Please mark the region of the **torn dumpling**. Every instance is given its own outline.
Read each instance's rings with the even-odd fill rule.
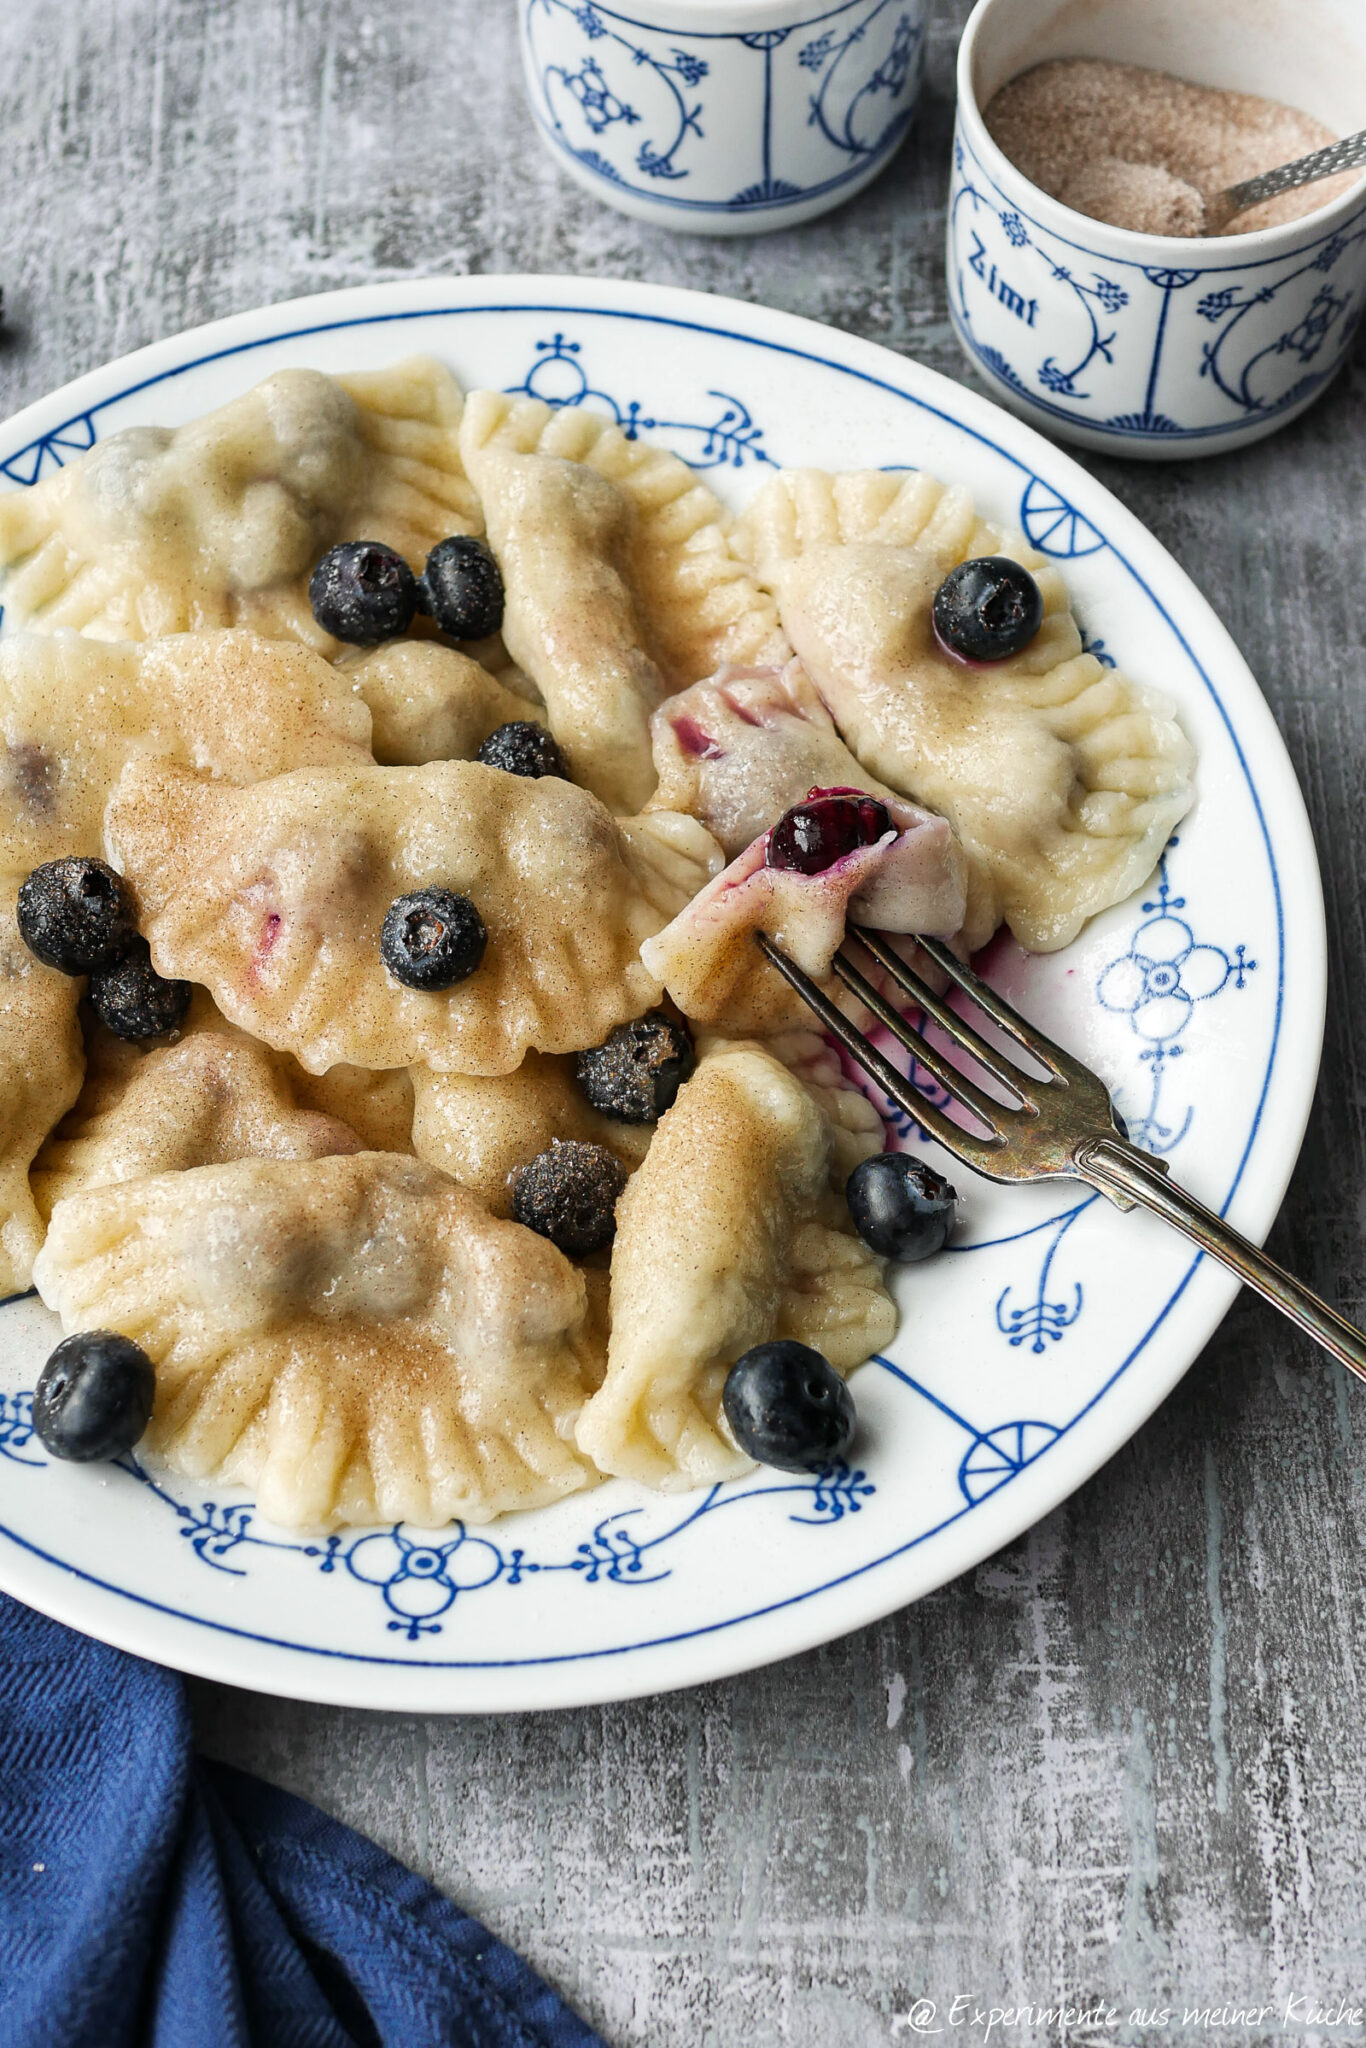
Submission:
[[[1147,881],[1172,831],[1193,801],[1193,752],[1169,703],[1083,652],[1070,617],[1067,648],[1054,641],[1045,667],[1036,647],[1011,660],[974,668],[950,658],[937,645],[930,616],[939,565],[913,550],[852,546],[814,552],[793,563],[782,578],[784,614],[811,672],[861,758],[952,820],[979,881],[976,944],[1000,918],[1031,951],[1051,951],[1068,943],[1088,920]]]
[[[785,661],[789,651],[771,598],[727,547],[725,514],[712,494],[683,462],[580,407],[553,409],[534,400],[481,391],[468,399],[461,434],[462,456],[483,503],[491,543],[502,568],[508,592],[503,633],[509,652],[544,696],[550,725],[577,778],[621,813],[641,809],[655,786],[649,738],[649,715],[666,694],[713,672],[723,662]]]
[[[263,1516],[291,1527],[407,1521],[429,1528],[544,1504],[592,1483],[597,1475],[573,1443],[573,1427],[592,1374],[585,1279],[545,1238],[490,1216],[471,1193],[414,1159],[362,1153],[307,1162],[253,1159],[96,1188],[57,1205],[37,1274],[40,1291],[68,1330],[115,1329],[144,1347],[157,1369],[156,1407],[144,1444],[182,1472],[251,1486]]]
[[[726,668],[668,699],[651,718],[652,751],[659,780],[652,807],[691,814],[706,826],[731,858],[740,853],[814,786],[860,788],[880,797],[894,794],[851,754],[799,660],[778,668]]]
[[[21,871],[66,854],[92,854],[100,846],[104,808],[126,763],[137,756],[164,759],[237,784],[250,782],[294,768],[370,761],[371,719],[365,704],[333,665],[308,648],[243,631],[178,634],[145,643],[93,641],[71,632],[17,634],[0,639],[0,868]]]
[[[765,932],[814,980],[825,981],[850,919],[882,931],[954,938],[961,929],[965,906],[965,863],[949,824],[900,798],[870,799],[860,791],[814,790],[797,812],[831,816],[832,852],[827,864],[812,872],[768,863],[782,855],[771,831],[744,851],[662,931],[642,947],[642,960],[688,1017],[732,1032],[768,1034],[802,1024],[810,1015],[795,992],[763,958],[754,942],[755,932]],[[832,850],[850,840],[847,851]]]
[[[298,772],[236,791],[151,762],[132,763],[106,814],[109,849],[131,884],[158,971],[206,985],[226,1017],[319,1075],[338,1062],[385,1069],[421,1063],[440,1071],[498,1074],[515,1070],[528,1048],[560,1053],[600,1043],[613,1027],[656,1003],[660,986],[639,959],[640,944],[669,921],[720,863],[719,849],[696,821],[664,814],[618,824],[590,794],[555,777],[529,779],[470,762]],[[435,885],[471,900],[488,932],[482,962],[466,979],[434,993],[404,985],[385,966],[379,949],[383,920],[397,897]]]
[[[417,1155],[474,1191],[494,1215],[505,1216],[511,1213],[511,1175],[556,1141],[577,1140],[606,1146],[630,1172],[648,1150],[651,1129],[607,1118],[594,1110],[575,1082],[573,1058],[528,1052],[516,1072],[494,1077],[438,1074],[419,1067],[411,1070],[416,1102],[411,1138]]]
[[[856,1238],[819,1220],[830,1213],[833,1153],[830,1126],[812,1093],[772,1054],[755,1046],[736,1046],[705,1057],[658,1125],[649,1151],[618,1204],[611,1284],[611,1331],[606,1378],[579,1417],[577,1441],[602,1470],[672,1491],[733,1476],[750,1464],[728,1436],[719,1407],[728,1367],[755,1343],[782,1336],[813,1345],[845,1373],[892,1340],[896,1310],[882,1283],[880,1262]]]
[[[33,1261],[43,1241],[44,1225],[30,1188],[30,1167],[43,1142],[79,1096],[85,1063],[77,1006],[83,983],[40,963],[20,939],[15,915],[18,881],[0,881],[0,1298],[22,1291],[31,1284]]]
[[[251,625],[272,636],[293,636],[330,651],[338,644],[316,626],[307,598],[307,580],[320,555],[343,540],[378,540],[396,548],[420,571],[432,546],[447,535],[482,530],[477,502],[457,452],[462,395],[448,372],[432,359],[416,358],[385,370],[337,378],[313,370],[285,369],[215,412],[174,429],[140,426],[116,433],[38,484],[0,497],[0,565],[8,571],[2,591],[8,624],[48,632],[67,625],[101,639],[138,639],[208,627]]]
[[[1047,952],[1069,943],[1087,919],[1141,887],[1194,796],[1194,754],[1170,703],[1084,651],[1063,578],[1016,533],[982,524],[966,491],[949,491],[923,474],[854,473],[841,477],[787,471],[759,492],[738,535],[779,602],[783,622],[806,669],[856,755],[885,781],[951,820],[970,864],[966,943],[975,949],[1003,919],[1026,948]],[[1029,569],[1043,598],[1043,623],[1028,647],[1010,659],[970,665],[944,650],[930,617],[935,592],[949,569],[968,557],[1004,554]]]

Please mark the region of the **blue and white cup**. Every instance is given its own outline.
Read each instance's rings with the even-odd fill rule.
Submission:
[[[1115,228],[1072,211],[1033,186],[990,139],[981,113],[999,86],[1034,64],[1058,57],[1108,58],[1167,71],[1188,80],[1283,100],[1345,134],[1366,125],[1366,3],[1356,0],[1088,0],[979,0],[959,46],[957,122],[946,238],[950,312],[966,355],[1004,403],[1039,428],[1097,451],[1164,459],[1222,452],[1262,438],[1308,407],[1342,365],[1366,298],[1366,178],[1301,220],[1243,235],[1192,239],[1151,236]]]
[[[910,128],[922,73],[929,0],[637,0],[518,0],[523,61],[532,109],[542,138],[565,170],[597,197],[629,214],[678,230],[722,235],[753,234],[811,219],[854,195],[882,170]]]

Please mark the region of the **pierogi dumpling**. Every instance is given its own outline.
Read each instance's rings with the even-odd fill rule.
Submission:
[[[468,398],[461,430],[462,459],[478,491],[508,591],[503,636],[511,656],[538,687],[575,776],[619,813],[639,810],[655,787],[648,728],[649,715],[666,694],[715,671],[722,662],[781,662],[789,653],[773,603],[726,545],[724,512],[712,494],[680,460],[579,407],[553,409],[533,399],[479,391]]]
[[[833,474],[815,469],[791,469],[767,481],[736,521],[731,534],[732,550],[753,567],[764,587],[771,588],[782,565],[816,546],[864,542],[899,547],[916,546],[948,567],[970,557],[1003,552],[1025,562],[1036,575],[1042,566],[1046,604],[1063,590],[1061,578],[1016,534],[981,520],[970,492],[964,486],[946,486],[925,472],[870,470]]]
[[[573,1428],[591,1369],[585,1279],[545,1238],[490,1216],[470,1192],[414,1159],[362,1153],[305,1162],[251,1159],[96,1188],[57,1205],[37,1271],[40,1291],[68,1330],[115,1329],[142,1345],[157,1368],[156,1410],[143,1443],[182,1472],[251,1486],[263,1516],[292,1527],[409,1520],[427,1528],[542,1504],[594,1482],[593,1469],[572,1444]]]
[[[43,1241],[44,1225],[30,1190],[29,1168],[42,1143],[79,1096],[85,1063],[77,1011],[82,983],[41,964],[20,939],[15,917],[18,880],[0,880],[0,1298],[25,1290],[31,1283],[33,1261]]]
[[[803,1024],[811,1014],[791,986],[759,953],[754,934],[767,933],[813,980],[826,981],[850,919],[885,932],[955,938],[962,926],[966,903],[965,860],[946,820],[888,794],[883,801],[891,827],[876,843],[856,848],[814,875],[766,865],[768,833],[739,855],[656,936],[642,945],[641,959],[688,1017],[737,1033],[771,1033]]]
[[[658,786],[650,806],[692,815],[707,827],[730,859],[738,855],[815,786],[857,788],[881,797],[894,794],[851,754],[800,662],[795,659],[781,668],[724,667],[714,676],[667,699],[651,718],[651,739]]]
[[[499,726],[512,721],[544,722],[544,713],[465,653],[425,638],[392,641],[341,665],[341,673],[370,709],[374,758],[383,765],[421,765],[434,760],[472,758],[481,742]]]
[[[293,1060],[288,1061],[289,1088],[297,1104],[352,1127],[367,1151],[412,1152],[414,1097],[412,1078],[406,1068],[384,1071],[337,1063],[319,1075],[309,1074]]]
[[[882,1283],[880,1262],[856,1238],[826,1221],[839,1213],[831,1193],[832,1142],[828,1122],[812,1093],[770,1053],[757,1046],[737,1046],[705,1057],[656,1128],[649,1152],[618,1203],[611,1283],[610,1332],[606,1378],[578,1417],[577,1441],[601,1469],[671,1491],[733,1476],[750,1465],[728,1435],[719,1407],[726,1373],[745,1349],[773,1337],[790,1337],[818,1348],[844,1373],[891,1340],[896,1310]]]
[[[134,761],[126,771],[106,815],[109,851],[132,885],[157,970],[206,985],[225,1016],[318,1074],[338,1062],[386,1069],[420,1062],[442,1072],[501,1074],[515,1070],[528,1048],[559,1053],[599,1044],[616,1025],[657,1002],[660,987],[638,958],[641,941],[663,927],[720,863],[719,849],[697,822],[663,813],[619,824],[590,794],[557,778],[528,779],[470,762],[296,772],[240,790],[206,782],[157,762]],[[489,933],[482,965],[464,981],[437,994],[404,987],[387,972],[378,949],[383,918],[396,897],[430,884],[470,897]]]
[[[839,1193],[834,1219],[842,1225],[848,1212],[842,1207],[842,1190],[855,1165],[886,1148],[886,1128],[873,1103],[845,1068],[839,1049],[810,1025],[809,1019],[799,1028],[765,1038],[762,1049],[777,1058],[801,1080],[827,1119],[832,1151],[832,1189]],[[700,1057],[734,1048],[736,1042],[704,1031],[697,1040]]]
[[[580,1140],[606,1146],[630,1172],[648,1150],[651,1129],[607,1118],[593,1109],[575,1082],[573,1058],[528,1052],[516,1072],[494,1077],[440,1074],[419,1067],[411,1070],[415,1096],[412,1141],[416,1155],[469,1187],[495,1216],[511,1214],[511,1174],[557,1140]]]
[[[378,372],[334,378],[313,370],[284,369],[228,405],[177,428],[132,427],[115,434],[38,484],[0,497],[0,565],[9,571],[2,592],[9,623],[46,632],[69,626],[101,639],[139,639],[200,628],[245,625],[331,650],[338,644],[316,626],[307,598],[307,578],[323,552],[344,540],[379,540],[399,549],[419,572],[432,545],[449,534],[481,531],[478,504],[458,460],[461,393],[447,371],[434,361],[417,358]]]
[[[965,508],[948,518],[949,495],[925,478],[906,479],[875,518],[893,479],[799,473],[778,478],[760,494],[746,528],[797,652],[855,753],[884,780],[950,819],[973,870],[966,940],[975,947],[1002,918],[1030,950],[1050,951],[1069,943],[1089,917],[1128,896],[1152,871],[1171,832],[1193,802],[1193,753],[1170,704],[1084,652],[1060,577],[1016,536],[973,525]],[[932,597],[953,559],[986,552],[1007,554],[1029,566],[1044,597],[1045,619],[1033,642],[1015,658],[985,665],[966,665],[943,652],[931,624]],[[901,538],[914,527],[913,508],[931,507],[918,539]]]
[[[105,1031],[95,1036],[84,1086],[74,1107],[38,1154],[29,1180],[39,1213],[48,1218],[57,1203],[91,1187],[250,1157],[305,1160],[362,1150],[360,1135],[339,1119],[299,1105],[290,1086],[288,1069],[293,1063],[230,1028],[194,1030],[175,1043],[146,1049],[123,1044]]]
[[[141,755],[165,759],[240,784],[295,768],[370,761],[370,714],[360,696],[329,662],[308,648],[242,631],[179,634],[144,643],[95,641],[63,630],[51,635],[24,633],[0,639],[0,870],[24,871],[63,854],[93,854],[101,843],[104,808],[126,762]]]

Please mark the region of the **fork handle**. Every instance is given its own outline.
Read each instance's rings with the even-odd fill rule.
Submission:
[[[1360,131],[1339,139],[1320,149],[1243,181],[1216,195],[1214,202],[1220,218],[1225,220],[1253,205],[1279,194],[1366,164],[1366,131]]]
[[[1235,1274],[1366,1382],[1366,1336],[1303,1284],[1173,1180],[1158,1160],[1120,1141],[1106,1139],[1079,1148],[1075,1158],[1078,1174],[1107,1195],[1125,1197],[1162,1218]]]

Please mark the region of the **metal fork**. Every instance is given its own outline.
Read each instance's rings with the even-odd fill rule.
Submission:
[[[962,1127],[910,1083],[790,957],[764,933],[755,935],[765,956],[870,1078],[956,1158],[999,1184],[1075,1178],[1097,1189],[1122,1211],[1139,1205],[1165,1220],[1264,1297],[1366,1382],[1366,1336],[1171,1178],[1166,1163],[1132,1145],[1104,1084],[1091,1070],[1024,1019],[941,942],[920,936],[915,943],[959,991],[971,999],[1005,1036],[1045,1070],[1042,1076],[1031,1075],[977,1031],[876,933],[850,925],[848,933],[956,1047],[1010,1094],[1014,1102],[1005,1106],[955,1066],[870,983],[844,951],[834,955],[833,973],[983,1130],[981,1136]]]

